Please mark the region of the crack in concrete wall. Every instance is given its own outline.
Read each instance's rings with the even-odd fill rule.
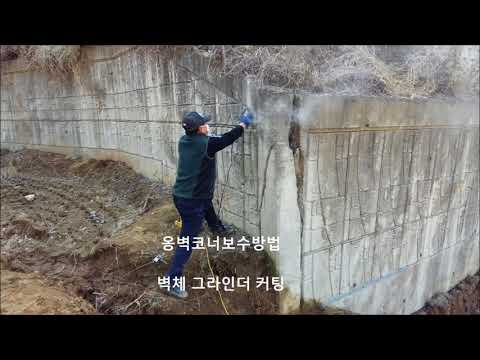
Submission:
[[[273,150],[276,144],[277,143],[272,143],[267,153],[267,155],[264,168],[263,179],[267,179],[269,166],[270,162],[270,158]],[[267,181],[264,180],[263,182],[260,201],[258,208],[256,209],[260,211],[263,209],[263,203],[265,195],[265,193],[267,185]]]
[[[298,116],[298,113],[301,106],[299,97],[294,95],[292,103],[292,115],[290,120],[290,124],[288,138],[288,144],[293,156],[293,163],[295,171],[297,199],[297,204],[300,216],[300,227],[299,231],[300,251],[303,254],[304,213],[304,201],[303,197],[304,179],[304,157],[301,142],[301,128]],[[301,293],[300,294],[300,308],[303,308],[303,285],[304,273],[303,256],[300,262]]]
[[[343,307],[359,313],[410,313],[420,308],[433,292],[451,287],[465,276],[474,272],[480,267],[478,243],[479,210],[469,205],[469,198],[478,199],[478,119],[477,104],[464,103],[452,104],[437,102],[412,103],[381,99],[346,99],[306,96],[302,98],[303,105],[302,130],[307,133],[305,163],[304,201],[305,205],[303,266],[304,270],[303,294],[304,300],[314,299],[327,304]]]

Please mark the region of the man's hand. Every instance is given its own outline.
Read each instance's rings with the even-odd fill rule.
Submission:
[[[240,117],[240,126],[247,128],[253,123],[253,118],[254,120],[253,114],[251,114],[247,109],[245,112],[244,111]]]

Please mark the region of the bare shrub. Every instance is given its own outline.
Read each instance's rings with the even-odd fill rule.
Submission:
[[[285,88],[298,88],[310,91],[351,95],[374,95],[416,97],[451,96],[478,96],[478,46],[471,47],[459,46],[410,46],[403,57],[391,62],[382,58],[379,47],[373,46],[217,46],[196,46],[196,51],[209,59],[212,65],[209,70],[226,75],[252,75],[261,86],[269,85]],[[463,61],[459,61],[460,54],[466,49],[469,54]]]
[[[198,52],[202,55],[208,57],[210,61],[209,71],[214,72],[219,72],[225,75],[253,75],[261,85],[266,85],[284,87],[306,87],[311,86],[312,82],[311,72],[313,63],[309,57],[305,47],[295,46],[213,46],[208,47],[198,47]]]

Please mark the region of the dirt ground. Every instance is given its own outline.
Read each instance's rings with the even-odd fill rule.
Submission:
[[[193,277],[211,277],[205,250],[194,250],[184,274],[187,280],[188,300],[184,301],[167,296],[159,289],[157,279],[166,272],[168,265],[164,263],[154,264],[151,259],[160,253],[168,264],[174,252],[163,250],[162,241],[164,236],[176,237],[179,230],[175,225],[178,215],[171,199],[170,188],[137,174],[125,164],[116,161],[74,159],[57,154],[28,150],[13,152],[2,150],[0,154],[1,205],[0,220],[0,254],[1,286],[0,313],[5,314],[225,314],[216,289],[191,289]],[[261,276],[276,276],[274,266],[266,252],[248,251],[215,251],[210,248],[209,253],[214,275],[222,277],[249,276],[251,280]],[[467,279],[447,294],[440,294],[426,304],[417,314],[479,313],[478,293],[480,284],[477,275]],[[220,291],[229,314],[277,314],[279,293],[273,290],[257,289],[254,284],[249,291],[238,287],[232,292]],[[349,311],[325,307],[316,303],[310,303],[294,314],[315,314],[352,315]],[[249,236],[236,229],[234,236],[235,240]],[[213,236],[205,229],[200,236]],[[26,195],[34,195],[33,199],[27,200]]]
[[[448,292],[440,293],[435,294],[425,305],[423,308],[414,313],[414,315],[458,315],[473,314],[480,315],[480,274],[478,271],[476,274],[468,276]]]
[[[28,274],[6,270],[2,270],[1,275],[2,292],[1,293],[3,314],[32,314],[49,315],[54,314],[71,315],[94,314],[96,309],[87,301],[75,295],[70,294],[60,287],[50,283],[45,279],[36,274]]]
[[[174,251],[164,251],[161,239],[165,236],[175,236],[179,233],[174,221],[179,217],[172,203],[169,189],[134,172],[131,168],[120,162],[74,159],[57,154],[28,150],[13,152],[1,150],[1,206],[0,227],[1,255],[0,259],[2,296],[0,309],[2,313],[29,313],[168,314],[224,314],[218,292],[213,288],[189,290],[189,299],[185,301],[176,299],[162,293],[156,280],[166,272],[168,265],[163,263],[155,264],[151,261],[155,255],[162,253],[167,263]],[[265,252],[249,251],[214,251],[208,249],[215,276],[248,276],[252,279],[262,276],[273,276],[274,270],[271,261]],[[232,292],[221,292],[228,311],[232,314],[274,314],[278,312],[278,291],[258,289],[253,286],[249,290],[237,288]],[[185,272],[188,291],[194,277],[211,277],[204,250],[194,250]],[[34,199],[29,201],[24,196],[34,194]],[[239,238],[244,234],[237,232],[234,238]],[[205,230],[202,236],[212,236]]]

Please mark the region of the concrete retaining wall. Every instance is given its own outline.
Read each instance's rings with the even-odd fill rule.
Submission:
[[[213,134],[225,132],[237,123],[242,106],[237,99],[245,97],[244,80],[204,79],[194,74],[206,74],[206,64],[189,53],[178,62],[163,60],[157,55],[143,52],[137,46],[93,46],[83,48],[83,63],[76,76],[70,75],[65,78],[49,76],[45,73],[24,71],[21,62],[2,63],[2,98],[1,105],[2,127],[2,146],[13,146],[22,145],[41,150],[65,153],[75,153],[83,156],[124,161],[136,170],[150,177],[157,178],[168,184],[173,184],[176,170],[178,137],[184,133],[179,121],[185,111],[198,111],[211,114],[213,118],[211,124]],[[222,215],[227,222],[231,222],[252,234],[258,233],[259,217],[255,210],[257,198],[256,173],[252,168],[256,162],[256,151],[252,151],[255,134],[254,130],[248,132],[241,140],[218,155],[217,204],[223,193]]]
[[[182,131],[179,123],[183,111],[197,110],[213,115],[213,133],[221,133],[237,122],[243,103],[253,109],[257,118],[257,126],[248,130],[241,141],[218,155],[217,205],[223,194],[222,217],[253,235],[280,236],[280,251],[271,253],[288,289],[280,298],[283,313],[298,307],[302,301],[316,300],[362,313],[411,313],[420,308],[435,292],[448,290],[465,277],[479,269],[479,157],[478,104],[454,103],[439,101],[322,96],[257,89],[246,79],[220,79],[207,74],[207,64],[194,54],[186,54],[176,62],[164,60],[134,47],[108,47],[92,46],[84,49],[85,62],[78,76],[59,79],[37,72],[24,72],[18,61],[2,67],[1,132],[2,147],[24,146],[43,150],[125,161],[137,171],[170,184],[175,180],[176,142]]]
[[[304,219],[301,273],[304,299],[318,299],[328,304],[347,308],[360,313],[410,313],[418,309],[434,294],[451,288],[468,274],[472,274],[479,269],[479,147],[478,104],[461,104],[433,101],[384,100],[372,98],[331,98],[308,96],[302,98],[303,122],[302,144],[305,172],[303,195]]]

